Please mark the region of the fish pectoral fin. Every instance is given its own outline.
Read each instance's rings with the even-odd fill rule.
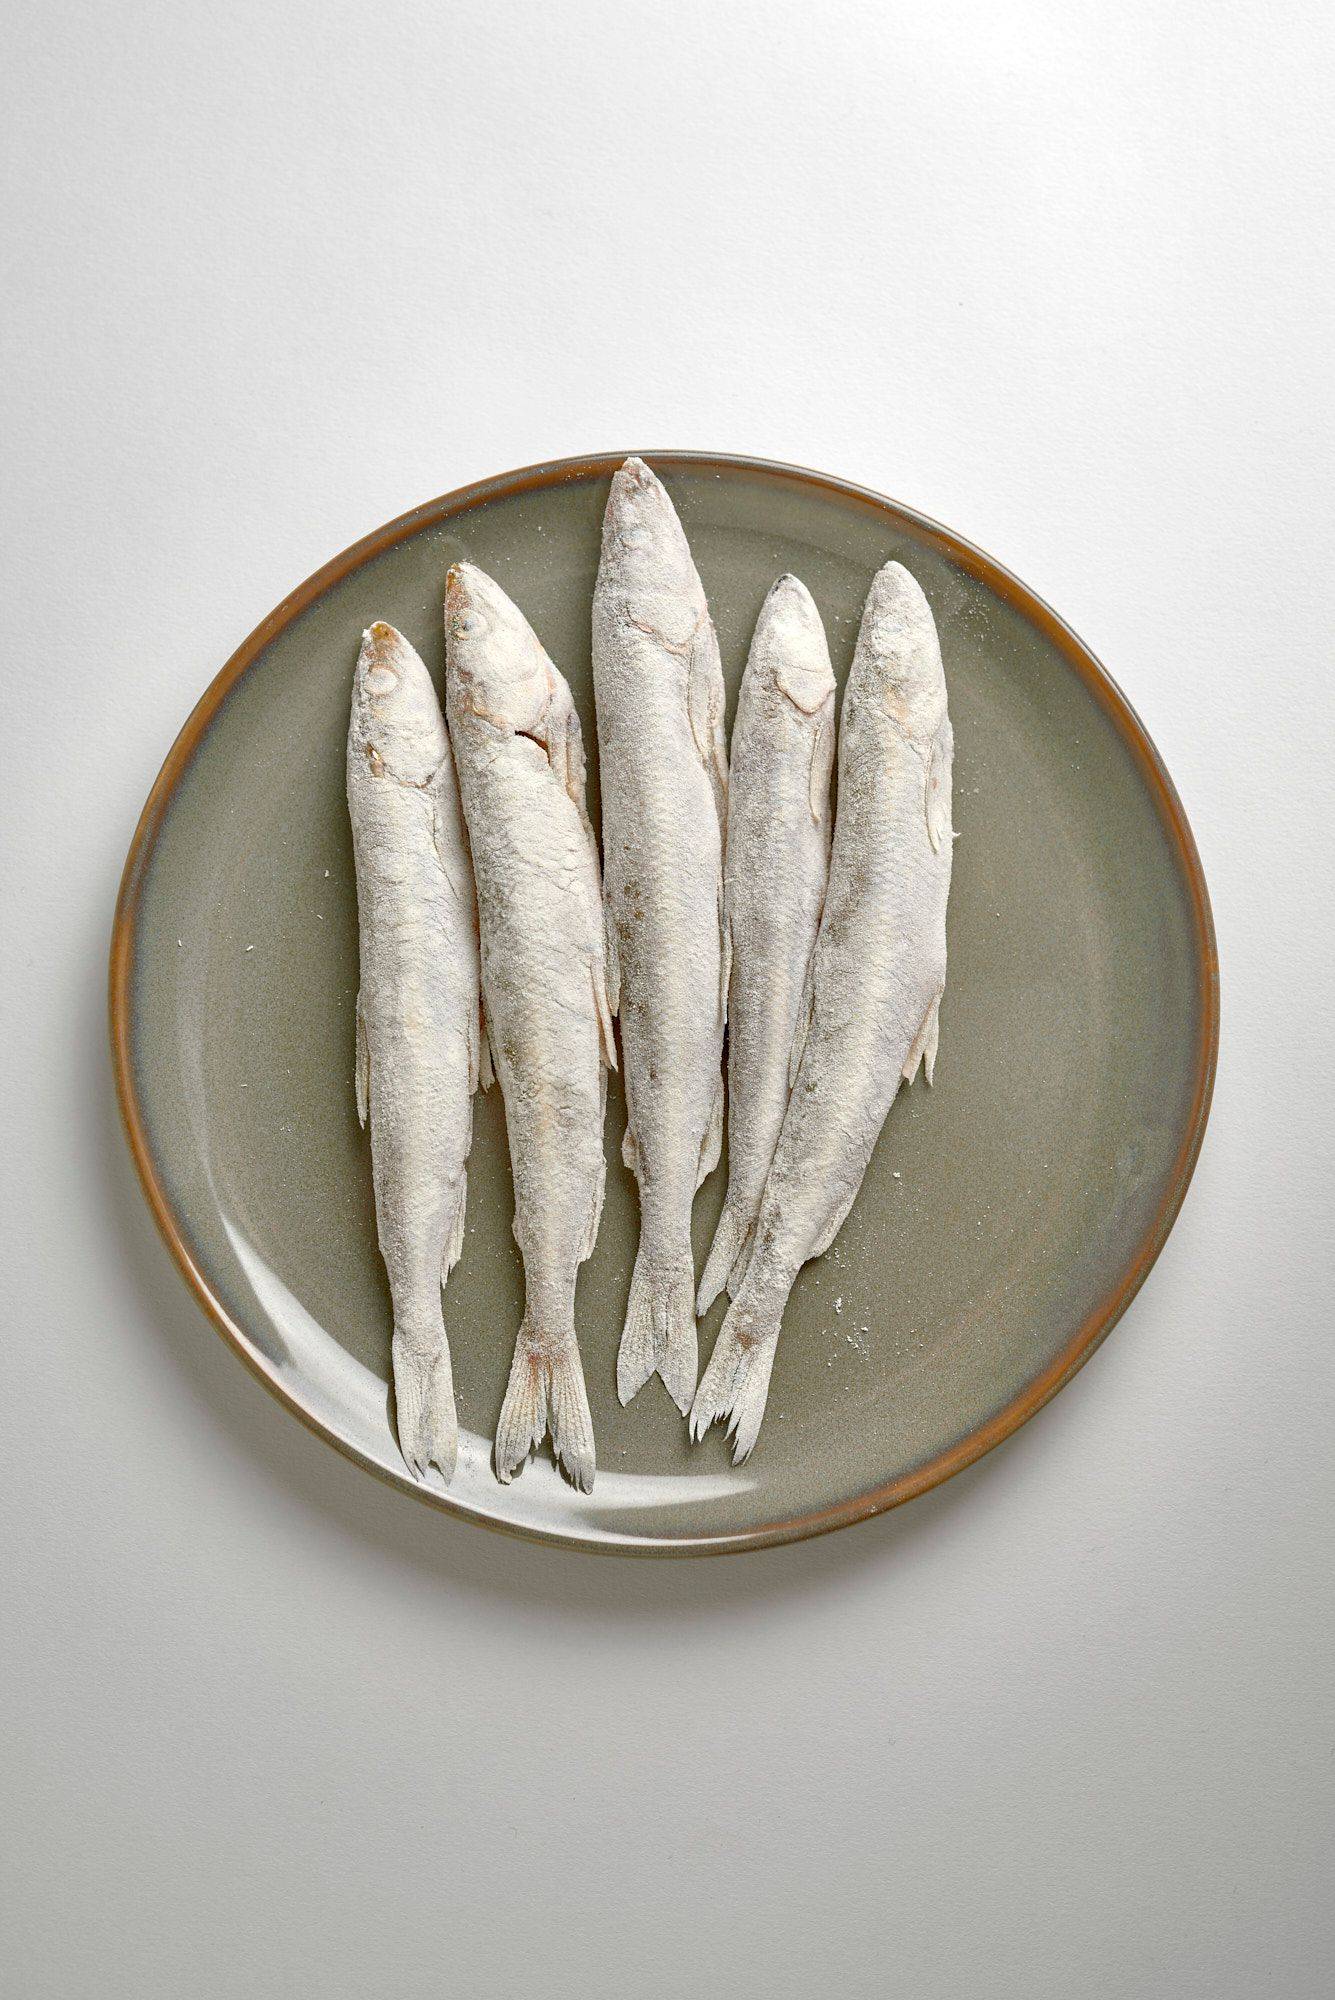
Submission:
[[[717,1081],[708,1121],[700,1152],[696,1185],[697,1189],[718,1164],[722,1148],[724,1104],[724,1079],[721,1072]]]
[[[689,719],[697,751],[712,783],[720,826],[725,824],[728,771],[724,729],[725,695],[717,640],[712,621],[705,615],[692,638],[688,670],[687,698]]]
[[[932,1083],[939,1038],[939,1008],[942,995],[938,992],[931,1002],[904,1062],[902,1075],[906,1084],[911,1085],[915,1079],[919,1068],[924,1066],[928,1086]]]
[[[546,702],[537,718],[521,733],[545,751],[550,768],[578,810],[583,821],[588,826],[585,798],[586,764],[581,726],[566,684],[558,678],[553,680]]]
[[[445,882],[457,907],[463,909],[469,904],[471,892],[471,881],[460,876],[460,858],[447,838],[439,801],[434,795],[430,797],[430,806],[433,844]]]
[[[813,822],[818,825],[829,812],[831,777],[834,763],[835,735],[833,719],[833,703],[827,713],[823,715],[814,732],[809,777],[809,799]]]
[[[796,1026],[789,1061],[789,1085],[790,1091],[796,1083],[814,1009],[814,971],[815,955],[814,950],[808,964],[798,1010]]]
[[[607,1069],[615,1070],[618,1065],[611,1011],[609,1004],[605,980],[605,966],[601,959],[596,958],[590,961],[590,974],[595,1008],[598,1024],[602,1062]]]
[[[928,835],[933,852],[939,852],[943,844],[952,838],[951,794],[953,767],[953,733],[948,718],[932,745],[927,765],[925,785],[925,812]]]
[[[552,765],[587,827],[586,794],[586,764],[581,725],[567,691],[563,686],[561,703],[552,703],[552,711],[558,711],[554,727],[557,732],[551,757]],[[559,743],[559,760],[554,748]]]
[[[369,1045],[360,990],[356,1001],[355,1020],[355,1085],[357,1110],[360,1126],[365,1129],[369,1112],[370,1086],[370,1064]]]

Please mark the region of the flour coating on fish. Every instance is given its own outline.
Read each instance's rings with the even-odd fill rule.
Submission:
[[[800,1265],[827,1249],[851,1208],[897,1088],[924,1067],[931,1082],[937,1050],[939,1008],[946,978],[946,913],[952,862],[951,792],[953,742],[939,642],[927,599],[909,572],[893,561],[877,574],[868,597],[842,712],[838,764],[838,806],[826,900],[791,1055],[793,1085],[756,1225],[752,1254],[699,1387],[690,1419],[696,1439],[714,1420],[727,1420],[739,1463],[754,1446],[763,1416],[782,1315]]]
[[[613,477],[603,525],[602,550],[593,606],[593,659],[602,792],[603,854],[612,1006],[619,1007],[628,1125],[623,1155],[639,1186],[641,1228],[617,1370],[618,1394],[627,1403],[656,1372],[684,1413],[690,1406],[698,1371],[694,1271],[690,1229],[695,1191],[720,1158],[723,1116],[722,1048],[728,976],[722,915],[722,858],[728,775],[724,730],[724,689],[716,635],[686,537],[663,485],[642,461],[631,457]]]
[[[364,635],[355,674],[347,752],[347,790],[356,864],[361,982],[356,1011],[355,1087],[359,1117],[370,1129],[378,1236],[393,1301],[392,1361],[399,1446],[408,1465],[419,1477],[434,1462],[448,1481],[455,1467],[459,1439],[440,1287],[462,1251],[473,1095],[483,1062],[476,904],[455,772],[444,720],[425,665],[405,638],[391,626],[376,622]]]
[[[698,1311],[704,1313],[725,1286],[735,1291],[749,1255],[752,1234],[790,1093],[790,1057],[826,892],[831,844],[835,682],[820,613],[803,583],[786,574],[771,588],[760,613],[744,673],[732,732],[724,872],[724,905],[731,960],[728,1012],[728,1190],[698,1295]]]
[[[496,582],[470,563],[450,570],[446,595],[447,707],[476,879],[481,929],[482,982],[495,1067],[502,1086],[515,1191],[514,1232],[524,1258],[526,1301],[494,1447],[497,1476],[507,1483],[549,1430],[557,1460],[578,1488],[591,1490],[595,1471],[594,1437],[574,1323],[577,1267],[593,1250],[603,1205],[606,1069],[617,1061],[607,989],[600,870],[585,803],[585,762],[580,727],[567,686],[524,617]]]

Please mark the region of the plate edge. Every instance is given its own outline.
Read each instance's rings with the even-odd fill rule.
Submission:
[[[167,754],[137,822],[122,874],[112,925],[108,973],[108,1008],[112,1064],[121,1119],[145,1200],[172,1258],[207,1316],[262,1384],[312,1431],[387,1484],[456,1517],[519,1538],[591,1553],[656,1557],[740,1553],[808,1539],[890,1511],[949,1479],[996,1448],[1048,1403],[1097,1350],[1144,1284],[1183,1206],[1203,1143],[1216,1075],[1220,1026],[1218,951],[1210,899],[1194,835],[1168,769],[1137,711],[1095,654],[1043,599],[985,551],[916,510],[875,491],[818,471],[755,457],[692,451],[643,449],[640,454],[663,470],[712,468],[720,474],[753,472],[811,487],[888,516],[938,548],[1039,628],[1095,696],[1134,755],[1164,821],[1190,893],[1197,942],[1200,1027],[1192,1108],[1165,1196],[1121,1284],[1090,1314],[1046,1370],[991,1419],[914,1471],[833,1507],[741,1533],[651,1540],[570,1534],[475,1513],[445,1491],[428,1488],[379,1464],[308,1411],[265,1363],[214,1293],[196,1263],[157,1173],[135,1086],[131,1048],[131,1002],[140,894],[156,841],[179,781],[228,693],[276,636],[341,578],[406,538],[483,502],[582,479],[610,477],[628,453],[600,453],[547,461],[479,481],[428,501],[357,540],[291,591],[238,647],[201,695]]]

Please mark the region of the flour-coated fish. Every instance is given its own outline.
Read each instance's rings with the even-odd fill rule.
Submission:
[[[695,1190],[720,1157],[723,1106],[721,1056],[728,977],[722,931],[722,836],[727,784],[723,686],[717,639],[684,532],[663,485],[642,461],[631,457],[611,481],[593,609],[593,656],[602,794],[603,845],[612,1004],[620,1009],[624,1079],[629,1117],[624,1156],[640,1186],[641,1232],[618,1361],[618,1393],[625,1404],[656,1371],[683,1413],[689,1408],[698,1371],[691,1216]]]
[[[378,1235],[393,1300],[392,1356],[398,1438],[405,1461],[420,1476],[433,1461],[448,1480],[457,1457],[457,1422],[440,1287],[462,1251],[473,1098],[482,1054],[477,923],[472,877],[450,745],[428,670],[407,640],[389,624],[374,623],[364,635],[354,681],[347,755],[347,791],[356,862],[361,982],[356,1015],[355,1083],[359,1118],[370,1127]]]
[[[585,764],[580,727],[567,686],[522,614],[495,581],[470,563],[450,570],[446,596],[447,707],[476,879],[481,929],[482,982],[493,1058],[502,1086],[515,1190],[514,1232],[524,1259],[526,1299],[494,1450],[497,1475],[507,1483],[550,1428],[555,1456],[578,1487],[591,1490],[595,1469],[594,1436],[573,1322],[577,1267],[593,1250],[603,1205],[606,1069],[616,1061],[605,976],[603,911],[597,849],[585,808]]]
[[[921,1063],[932,1078],[946,968],[946,910],[952,862],[951,791],[953,744],[938,637],[926,597],[907,569],[891,561],[875,577],[866,605],[842,713],[837,816],[826,900],[793,1055],[793,1088],[763,1197],[751,1258],[722,1327],[690,1413],[695,1438],[715,1420],[729,1419],[736,1462],[750,1454],[760,1428],[783,1311],[801,1264],[826,1250],[850,1210],[900,1080],[912,1081]]]
[[[698,1310],[703,1314],[725,1286],[734,1290],[740,1280],[790,1092],[790,1055],[826,890],[833,818],[830,795],[835,746],[834,679],[821,616],[807,588],[787,574],[774,583],[760,612],[741,686],[731,740],[724,878],[725,919],[732,952],[728,1008],[728,1191],[699,1291]]]

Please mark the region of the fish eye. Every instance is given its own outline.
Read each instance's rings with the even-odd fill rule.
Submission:
[[[649,538],[647,529],[640,523],[632,523],[623,532],[620,538],[623,547],[630,550],[638,549],[647,545]]]
[[[398,676],[393,669],[383,664],[377,664],[367,673],[366,684],[367,691],[374,696],[386,695],[398,685]]]
[[[468,609],[456,615],[451,624],[451,635],[457,638],[478,636],[486,629],[484,616],[477,609]]]

